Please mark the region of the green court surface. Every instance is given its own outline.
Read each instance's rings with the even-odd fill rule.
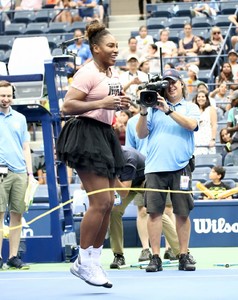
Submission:
[[[199,269],[212,269],[217,268],[221,269],[226,267],[213,266],[216,264],[238,264],[238,247],[228,247],[218,248],[214,247],[212,248],[190,248],[191,253],[197,261],[196,268]],[[36,263],[30,264],[30,271],[41,272],[41,271],[46,272],[65,271],[69,270],[71,263],[61,262],[63,263]],[[138,262],[138,258],[140,254],[141,248],[126,248],[124,255],[126,260],[126,264],[134,264]],[[102,257],[101,261],[104,268],[108,271],[110,263],[113,261],[113,255],[111,250],[107,248],[103,249]],[[161,248],[161,256],[163,257],[164,252],[165,248]],[[238,268],[238,266],[232,266],[229,268]],[[117,271],[120,272],[120,270]]]

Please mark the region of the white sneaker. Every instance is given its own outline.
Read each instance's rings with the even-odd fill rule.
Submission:
[[[104,272],[100,266],[93,265],[89,266],[85,266],[80,264],[78,257],[73,264],[70,269],[70,272],[74,275],[85,281],[87,283],[94,286],[102,286],[106,288],[110,288],[112,287],[112,283],[108,281],[107,277],[105,276]]]

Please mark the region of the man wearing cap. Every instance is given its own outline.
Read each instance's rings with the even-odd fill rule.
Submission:
[[[238,65],[237,61],[238,57],[238,53],[233,49],[228,52],[228,61],[230,64],[232,68],[232,72],[233,74],[234,80],[237,80],[238,78]]]
[[[179,270],[190,271],[195,271],[194,260],[190,257],[188,250],[190,234],[190,224],[189,213],[193,209],[194,205],[192,194],[183,192],[191,190],[191,175],[193,168],[192,159],[195,147],[194,142],[194,131],[198,130],[198,126],[200,114],[199,109],[197,105],[185,99],[185,85],[178,71],[174,69],[164,71],[163,80],[169,81],[164,93],[164,98],[158,93],[156,106],[150,108],[142,106],[139,119],[137,125],[137,133],[139,138],[144,138],[148,137],[147,151],[147,155],[145,164],[146,188],[153,189],[161,189],[161,192],[155,191],[146,191],[145,196],[145,205],[149,214],[148,223],[148,229],[150,242],[153,255],[146,271],[151,272],[162,271],[162,262],[160,256],[160,239],[162,227],[162,217],[165,207],[167,193],[163,190],[171,190],[171,199],[174,213],[176,217],[176,228],[180,245]]]
[[[122,85],[123,89],[127,96],[130,96],[133,102],[136,102],[138,90],[138,86],[144,82],[148,82],[148,75],[143,72],[139,70],[139,58],[135,55],[129,55],[127,59],[128,71],[126,71],[120,75],[120,81]]]

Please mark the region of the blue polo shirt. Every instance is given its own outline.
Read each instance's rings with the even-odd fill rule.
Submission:
[[[125,144],[127,147],[131,147],[137,150],[145,156],[147,155],[147,137],[143,139],[139,139],[137,135],[136,128],[137,123],[140,116],[140,114],[136,114],[136,115],[130,118],[127,123],[126,130],[126,135]]]
[[[3,112],[0,112],[0,164],[7,165],[9,169],[13,172],[18,173],[26,173],[26,164],[25,159],[23,153],[23,142],[30,142],[30,136],[27,128],[27,124],[25,116],[10,108],[9,113],[5,115]]]
[[[81,58],[81,60],[80,65],[84,63],[87,59],[92,58],[92,55],[89,46],[86,44],[81,44],[81,45],[79,48],[75,43],[73,44],[68,46],[67,49],[68,51],[72,51],[74,53],[78,55],[76,56]],[[76,63],[77,65],[77,61],[76,59]]]
[[[147,125],[149,132],[147,150],[145,173],[162,172],[166,172],[179,170],[185,167],[188,163],[194,152],[195,145],[194,144],[194,132],[186,129],[173,120],[170,116],[165,115],[165,113],[155,108],[148,108]],[[195,119],[199,122],[200,112],[197,105],[182,98],[182,100],[174,106],[174,110],[186,116]],[[171,105],[173,104],[167,102]]]

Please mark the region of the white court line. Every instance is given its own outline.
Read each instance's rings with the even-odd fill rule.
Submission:
[[[174,276],[169,276],[165,275],[165,276],[160,273],[156,272],[157,276],[155,275],[151,276],[151,273],[147,275],[143,276],[138,276],[137,279],[166,279],[180,279],[187,278],[189,275],[189,278],[194,279],[211,278],[218,278],[222,277],[222,278],[226,277],[233,278],[238,277],[238,274],[224,274],[196,275],[191,275],[195,273],[193,272],[186,272],[183,277],[183,275],[182,274]],[[63,276],[51,277],[53,276],[45,277],[47,276],[42,277],[38,276],[39,277],[14,277],[4,278],[0,277],[0,282],[3,281],[15,281],[15,280],[19,281],[32,280],[30,281],[39,280],[44,280],[42,281],[49,280],[57,280],[61,279],[78,280],[80,279],[69,274],[69,276]],[[109,273],[109,278],[114,279],[130,279],[135,280],[136,276],[126,276],[128,275],[122,276],[110,276],[110,274]],[[10,273],[7,274],[10,275]]]

